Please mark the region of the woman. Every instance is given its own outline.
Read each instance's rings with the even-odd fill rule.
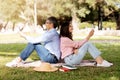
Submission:
[[[92,37],[94,33],[94,32],[93,28],[89,33],[87,37],[83,40],[82,41],[78,41],[78,42],[73,40],[72,36],[73,28],[71,21],[67,22],[65,22],[61,25],[60,36],[61,38],[60,39],[61,41],[60,46],[62,54],[61,59],[63,59],[66,64],[71,65],[80,64],[80,63],[87,52],[88,51],[93,58],[94,58],[97,63],[97,66],[108,67],[110,67],[112,64],[113,66],[113,64],[103,59],[100,55],[102,53],[91,43],[87,41],[91,38],[89,37]]]
[[[58,27],[58,23],[56,18],[54,17],[49,17],[46,21],[45,25],[46,25],[47,30],[43,35],[36,38],[31,37],[26,35],[22,33],[19,34],[29,42],[26,48],[21,52],[20,56],[15,59],[11,62],[7,63],[6,66],[11,67],[15,67],[21,63],[22,61],[27,59],[31,54],[34,50],[38,53],[38,55],[43,62],[56,63],[57,63],[60,58],[60,43],[59,34],[57,32],[56,28]],[[42,42],[42,46],[41,44]]]

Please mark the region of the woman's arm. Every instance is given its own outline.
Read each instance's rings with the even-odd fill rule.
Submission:
[[[89,33],[87,37],[83,40],[79,41],[79,47],[80,47],[85,43],[93,36],[94,32],[93,28]]]
[[[94,34],[94,30],[92,29],[89,33],[87,37],[86,36],[86,40],[89,40]]]
[[[62,45],[66,46],[67,47],[79,48],[81,46],[90,39],[90,37],[94,34],[94,30],[92,29],[89,33],[87,37],[83,40],[79,41],[74,41],[66,37],[63,38],[62,36],[61,41]]]

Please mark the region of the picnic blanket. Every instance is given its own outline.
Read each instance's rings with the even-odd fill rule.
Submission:
[[[40,66],[42,62],[40,60],[38,61],[25,61],[24,64],[20,64],[16,67],[39,67]],[[79,64],[75,65],[73,65],[77,67],[78,66],[95,66],[96,65],[96,61],[92,60],[84,60]],[[62,63],[50,64],[53,66],[59,67],[65,64],[65,63],[60,62]]]

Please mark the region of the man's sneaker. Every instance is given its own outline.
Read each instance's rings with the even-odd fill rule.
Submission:
[[[23,64],[25,63],[21,62],[18,62],[17,59],[16,59],[12,60],[12,61],[7,63],[5,66],[10,67],[18,67]]]
[[[111,63],[105,60],[102,60],[104,61],[100,64],[97,64],[98,67],[109,67],[113,65],[113,63]]]

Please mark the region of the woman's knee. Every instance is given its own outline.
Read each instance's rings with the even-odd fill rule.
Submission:
[[[85,43],[89,44],[93,44],[89,41]]]
[[[85,45],[89,45],[93,44],[89,41],[84,44]]]

